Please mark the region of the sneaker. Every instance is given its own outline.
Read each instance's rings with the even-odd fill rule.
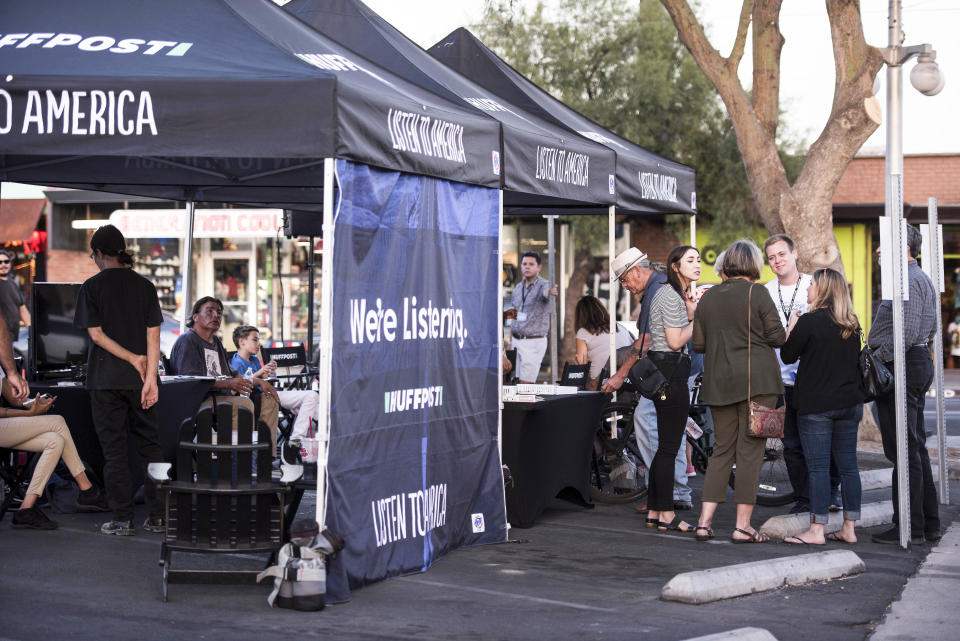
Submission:
[[[791,509],[789,510],[788,514],[793,514],[806,513],[811,511],[808,505],[800,503],[795,503]]]
[[[165,530],[165,520],[161,517],[150,517],[145,520],[142,527],[145,530],[152,533],[163,533]]]
[[[12,518],[12,527],[18,529],[23,528],[27,529],[50,530],[58,529],[58,524],[45,515],[35,504],[33,507],[20,509],[15,512]]]
[[[101,525],[100,530],[102,534],[124,536],[130,536],[135,535],[135,530],[132,521],[110,521]]]
[[[77,501],[77,507],[80,512],[106,512],[111,510],[102,490],[96,487],[92,487],[85,491],[80,491]]]
[[[686,476],[689,477],[693,477],[697,476],[697,473],[695,468],[691,465],[686,468]]]
[[[900,534],[899,527],[895,526],[878,534],[874,534],[870,537],[874,543],[899,545],[900,541]],[[910,544],[915,545],[919,545],[924,543],[924,537],[922,536],[911,535],[910,540]]]

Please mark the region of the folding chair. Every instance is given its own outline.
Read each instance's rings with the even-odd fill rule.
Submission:
[[[313,377],[317,375],[317,370],[308,366],[305,347],[300,345],[286,347],[260,348],[264,363],[274,360],[277,364],[276,378],[277,382],[277,388],[283,390],[302,390],[309,389]]]
[[[283,542],[283,518],[285,498],[302,472],[302,466],[283,466],[283,475],[279,482],[271,481],[270,433],[264,425],[257,429],[257,442],[253,442],[253,415],[247,408],[239,408],[236,427],[232,423],[232,405],[218,402],[215,415],[211,408],[202,408],[194,419],[188,419],[181,425],[176,462],[176,480],[169,480],[170,463],[153,463],[148,466],[148,473],[162,495],[165,507],[165,530],[161,544],[162,590],[163,600],[167,601],[168,583],[255,583],[258,570],[173,569],[172,552],[228,554],[264,552],[274,555]],[[232,444],[231,433],[236,428],[237,444]]]
[[[559,384],[563,386],[573,386],[581,390],[585,389],[590,369],[591,364],[589,361],[585,364],[572,364],[565,362],[563,366],[561,378]]]

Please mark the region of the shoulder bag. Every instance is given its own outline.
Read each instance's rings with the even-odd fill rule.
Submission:
[[[748,304],[747,308],[748,322],[748,394],[747,398],[749,411],[749,418],[747,434],[752,437],[765,439],[770,438],[782,438],[784,433],[785,405],[775,408],[769,408],[753,401],[751,393],[751,378],[752,360],[751,356],[752,338],[752,289],[755,284],[751,283],[748,293]]]
[[[876,356],[864,339],[864,344],[860,352],[858,361],[859,383],[861,391],[864,395],[864,402],[869,402],[888,392],[893,388],[894,380],[892,373]],[[861,339],[863,339],[862,330],[858,329]]]

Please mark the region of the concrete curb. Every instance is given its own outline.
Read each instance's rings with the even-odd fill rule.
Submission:
[[[810,513],[800,513],[777,516],[769,519],[761,526],[759,531],[775,540],[781,540],[789,536],[795,536],[807,530],[810,525]],[[892,500],[862,504],[861,509],[861,519],[857,521],[856,526],[865,528],[890,523],[893,515]],[[843,521],[843,512],[838,512],[829,514],[829,521],[824,528],[826,533],[835,532],[841,528]]]
[[[789,556],[679,574],[673,578],[662,588],[661,599],[693,604],[701,604],[719,600],[747,595],[790,585],[800,585],[853,575],[865,571],[865,564],[852,550],[831,550],[822,552]]]
[[[862,492],[889,487],[892,485],[892,467],[873,469],[860,472],[861,485]]]
[[[726,631],[688,639],[684,641],[777,641],[776,637],[766,629],[753,627],[743,627]]]
[[[870,637],[870,641],[894,641],[904,639],[937,639],[956,638],[960,619],[960,611],[956,606],[956,594],[957,578],[960,571],[960,527],[953,525],[946,530],[941,541],[935,545],[915,575],[909,579],[898,600],[893,602],[881,622]]]

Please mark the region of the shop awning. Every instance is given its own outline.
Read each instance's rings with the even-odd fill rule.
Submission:
[[[40,216],[43,211],[46,200],[42,199],[10,199],[0,201],[0,242],[23,242],[28,240],[35,229]]]

